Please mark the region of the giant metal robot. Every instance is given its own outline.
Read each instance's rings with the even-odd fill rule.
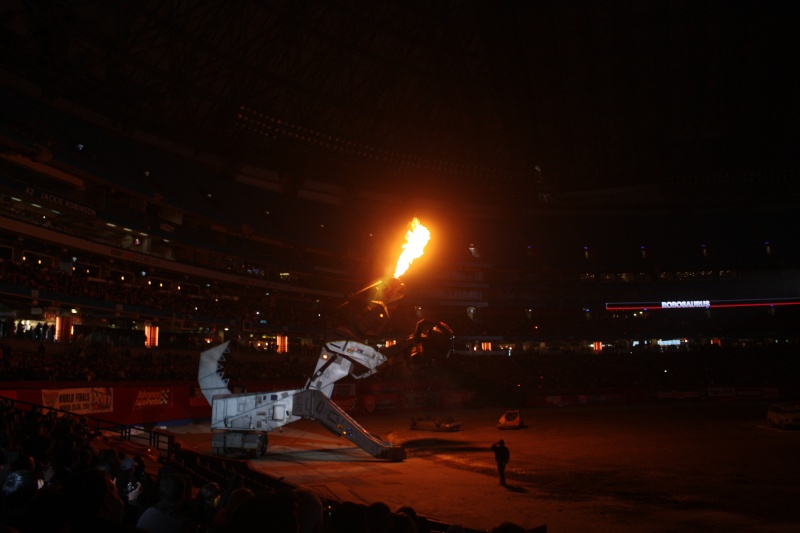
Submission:
[[[453,333],[445,323],[422,320],[416,323],[415,331],[395,344],[380,351],[366,344],[363,338],[378,334],[383,328],[396,304],[404,296],[404,283],[393,277],[372,283],[346,300],[336,311],[339,324],[322,346],[314,372],[302,389],[251,393],[232,394],[227,386],[228,380],[224,378],[220,362],[228,351],[228,342],[203,352],[201,356],[198,377],[203,394],[212,406],[211,428],[213,453],[247,452],[259,456],[266,451],[269,431],[301,419],[315,420],[336,435],[345,437],[374,457],[402,462],[406,456],[405,450],[380,439],[370,433],[330,399],[335,382],[349,375],[359,379],[373,375],[381,365],[399,362],[414,356],[448,356],[452,348]]]

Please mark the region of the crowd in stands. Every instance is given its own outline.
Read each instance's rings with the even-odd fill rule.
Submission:
[[[720,385],[776,386],[785,384],[788,378],[799,373],[792,358],[793,344],[759,345],[748,342],[747,348],[693,345],[690,349],[672,350],[656,349],[595,353],[580,349],[567,349],[551,354],[531,347],[527,352],[517,349],[512,357],[481,356],[453,357],[434,366],[419,365],[419,375],[446,379],[463,387],[476,388],[489,375],[499,391],[523,391],[528,394],[558,394],[567,391],[605,390],[623,387],[649,390],[690,389]],[[55,340],[55,325],[41,322],[34,324],[0,316],[0,342],[12,338],[39,342],[38,348],[21,352],[4,347],[0,364],[3,380],[113,381],[136,380],[165,380],[194,381],[197,352],[206,347],[196,338],[192,346],[165,338],[157,352],[144,349],[145,339],[143,331],[120,329],[94,329],[77,324],[69,353],[57,353],[46,348]],[[30,290],[49,291],[90,302],[110,303],[178,313],[188,316],[205,316],[228,322],[234,319],[268,323],[280,329],[295,327],[324,331],[330,318],[308,302],[296,305],[270,305],[259,291],[242,290],[233,298],[203,292],[191,294],[176,287],[158,288],[143,284],[93,278],[79,268],[69,270],[23,261],[0,260],[0,282]],[[533,340],[568,331],[574,338],[592,339],[595,334],[619,333],[619,338],[659,338],[656,330],[669,330],[689,315],[684,314],[654,313],[649,316],[615,318],[607,313],[572,313],[556,310],[551,313],[506,309],[479,308],[469,315],[462,307],[442,310],[443,316],[428,316],[433,310],[425,309],[426,317],[447,322],[459,336],[479,335]],[[226,365],[226,375],[234,380],[240,375],[253,379],[305,379],[319,348],[306,346],[288,355],[256,361],[232,358]],[[748,325],[764,331],[783,331],[794,327],[797,312],[787,308],[775,311],[758,308],[746,317]],[[392,315],[392,327],[403,335],[410,333],[419,317],[413,306],[401,304]],[[699,327],[718,334],[720,311],[694,310],[703,314]],[[255,351],[255,347],[240,343],[239,352]],[[741,320],[726,322],[728,328],[741,325]],[[194,350],[189,354],[177,352],[181,347]]]
[[[104,147],[101,154],[81,143],[74,143],[55,132],[45,133],[46,128],[26,121],[9,124],[11,130],[30,141],[35,148],[23,154],[37,161],[48,162],[55,158],[99,178],[99,183],[90,184],[107,191],[116,189],[107,182],[118,182],[124,188],[144,188],[146,197],[167,194],[195,206],[206,204],[209,191],[195,187],[201,180],[164,180],[157,177],[181,172],[197,177],[197,168],[183,168],[179,170],[165,161],[161,155],[154,155],[147,151],[137,151],[137,159],[145,166],[153,170],[132,175],[130,166],[119,162],[130,157],[131,147],[120,148],[113,143]],[[228,208],[214,209],[213,214],[221,224],[233,225],[241,229],[240,247],[246,250],[250,244],[247,239],[256,228],[264,229],[263,209],[256,208],[269,200],[265,195],[260,201],[240,202],[241,197],[259,195],[259,191],[249,188],[242,190],[232,185],[222,189],[215,187],[215,204],[226,196],[225,204]],[[211,253],[206,266],[235,272],[239,275],[251,276],[275,280],[281,279],[278,271],[265,264],[255,264],[244,261],[229,262],[230,253]],[[46,218],[31,216],[28,212],[10,207],[9,214],[32,223],[54,228],[60,232],[85,237],[85,232],[79,232],[80,227],[55,217]],[[118,217],[130,212],[130,225],[144,230],[151,221],[142,222],[142,214],[118,204],[109,209]],[[186,226],[172,229],[189,238],[190,242],[206,242],[207,238],[205,228],[193,229]],[[276,258],[297,259],[297,247],[269,246],[263,243],[260,248],[267,248]],[[348,259],[326,255],[326,262],[333,268],[343,268]],[[112,239],[105,241],[102,235],[95,232],[90,235],[90,240],[120,247],[120,242]],[[106,138],[89,143],[95,147],[106,142]],[[201,208],[200,213],[208,216],[208,210]],[[185,213],[186,218],[191,217],[193,213]],[[302,284],[304,280],[298,278],[297,282]],[[282,201],[290,201],[287,196]]]
[[[635,391],[650,395],[660,392],[700,390],[710,387],[774,387],[782,394],[796,394],[800,389],[800,361],[796,356],[796,345],[783,343],[754,346],[686,346],[669,350],[647,349],[598,352],[562,349],[556,352],[545,352],[533,349],[508,355],[453,354],[446,358],[431,359],[423,356],[386,368],[372,379],[402,383],[436,383],[443,389],[480,390],[485,397],[528,396],[577,393]],[[196,383],[199,352],[172,352],[168,350],[115,348],[106,344],[90,344],[73,351],[57,350],[58,345],[39,343],[36,350],[0,344],[0,381],[122,382],[129,381],[145,382],[166,381]],[[234,346],[223,364],[225,376],[233,382],[304,382],[313,370],[319,350],[313,346],[287,353],[255,356]]]
[[[140,457],[113,451],[82,417],[37,410],[18,410],[11,400],[0,400],[0,533],[101,531],[215,533],[269,531],[333,533],[424,533],[431,531],[426,520],[407,507],[392,509],[382,502],[365,505],[347,502],[326,506],[313,494],[303,490],[253,491],[232,478],[229,487],[210,482],[199,485],[168,463],[151,472]],[[420,377],[433,375],[468,385],[496,383],[498,390],[522,387],[541,391],[591,388],[645,386],[665,390],[704,386],[773,386],[792,382],[800,373],[793,345],[767,346],[749,349],[740,346],[619,353],[532,353],[509,356],[456,356],[414,369]],[[175,379],[183,368],[192,370],[186,379],[195,379],[195,358],[148,352],[133,354],[124,349],[82,354],[48,354],[48,350],[19,351],[3,345],[0,361],[3,379],[37,378],[36,372],[66,380],[79,367],[99,373],[92,380],[122,368],[126,376],[115,375],[121,381],[145,371],[154,379]],[[231,356],[230,369],[245,376],[259,364]],[[515,524],[504,524],[491,531],[526,531]],[[59,361],[78,359],[82,363],[72,367]],[[310,369],[297,367],[298,375]],[[456,525],[447,531],[460,531]]]
[[[212,291],[192,292],[177,282],[168,287],[152,286],[141,280],[137,282],[96,278],[79,269],[67,270],[0,259],[0,281],[29,290],[48,291],[62,295],[64,301],[74,299],[76,305],[91,307],[93,303],[107,307],[109,303],[127,306],[146,316],[148,312],[159,311],[184,319],[229,324],[233,321],[248,321],[252,324],[267,324],[273,327],[293,327],[302,326],[316,328],[325,327],[324,318],[316,307],[316,299],[312,300],[294,297],[296,305],[282,305],[279,309],[272,305],[268,296],[262,291],[255,291],[247,287],[228,287],[225,295]],[[23,336],[31,339],[34,333],[28,330],[0,331],[6,336]]]
[[[800,361],[796,356],[797,348],[795,344],[754,346],[696,346],[664,351],[659,349],[601,352],[565,349],[549,353],[531,350],[526,353],[516,353],[512,356],[488,355],[451,356],[446,365],[461,388],[484,391],[499,400],[512,398],[518,401],[527,397],[551,395],[601,393],[642,393],[650,398],[660,392],[681,391],[694,391],[703,392],[712,387],[737,387],[774,388],[782,396],[800,395]]]
[[[131,381],[169,381],[196,382],[199,353],[146,350],[132,351],[126,348],[117,349],[105,344],[90,344],[85,347],[66,353],[56,350],[54,345],[40,344],[37,350],[15,348],[7,344],[0,344],[0,381],[120,382]],[[304,381],[315,364],[305,356],[291,353],[270,356],[268,360],[255,360],[242,354],[229,354],[224,364],[225,376],[233,380],[267,380]]]
[[[166,312],[183,320],[209,324],[247,323],[254,328],[305,330],[319,335],[337,319],[332,312],[342,299],[306,297],[296,294],[276,305],[277,292],[273,290],[271,296],[244,286],[218,287],[191,292],[177,282],[168,287],[149,286],[145,280],[116,280],[95,278],[78,269],[68,271],[27,262],[20,263],[0,259],[0,281],[27,290],[50,291],[89,307],[94,303],[107,308],[109,303],[124,306],[142,316]],[[568,337],[585,339],[636,338],[640,339],[685,337],[687,331],[695,331],[705,337],[735,337],[744,333],[758,337],[792,337],[799,311],[790,308],[737,310],[736,318],[722,310],[685,310],[679,313],[659,312],[620,316],[615,313],[596,313],[567,309],[551,309],[546,312],[509,307],[481,308],[469,314],[462,306],[426,309],[426,318],[443,321],[461,336],[489,336],[517,340],[550,339]],[[411,332],[418,317],[412,303],[402,301],[393,313],[390,333],[402,337]],[[38,339],[37,331],[0,324],[0,338],[19,337]],[[132,347],[143,346],[144,337],[126,339]]]
[[[104,533],[108,532],[145,533],[430,533],[429,521],[407,505],[394,510],[381,501],[367,505],[351,502],[323,503],[318,496],[305,489],[293,488],[253,491],[245,485],[241,476],[232,473],[225,488],[214,482],[206,482],[198,486],[178,466],[165,463],[152,472],[140,455],[132,456],[115,449],[98,433],[92,431],[83,417],[42,411],[37,408],[18,409],[11,400],[0,400],[0,533]],[[515,524],[502,523],[492,533],[524,533],[525,529]],[[448,526],[448,532],[466,531],[460,525]]]

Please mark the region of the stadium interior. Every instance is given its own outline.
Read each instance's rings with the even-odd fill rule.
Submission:
[[[406,294],[374,345],[382,346],[408,334],[420,318],[443,321],[455,331],[454,351],[435,371],[453,386],[476,391],[490,359],[494,385],[473,401],[485,406],[566,391],[608,391],[634,386],[650,393],[721,385],[775,387],[782,398],[799,394],[800,255],[796,227],[800,185],[796,160],[798,70],[787,66],[780,51],[794,44],[789,3],[771,3],[750,17],[745,4],[641,3],[582,6],[533,2],[200,2],[87,2],[6,2],[0,27],[0,305],[0,340],[6,348],[6,382],[46,381],[57,366],[9,366],[13,352],[62,351],[140,354],[142,362],[95,369],[94,381],[167,378],[190,383],[197,375],[194,357],[207,346],[231,340],[233,378],[301,380],[336,320],[335,307],[368,283],[390,275],[409,222],[416,216],[432,233],[427,249],[403,277]],[[55,380],[83,380],[85,369],[66,368]],[[431,379],[431,368],[395,370]],[[155,365],[153,353],[176,360]]]
[[[771,25],[778,7],[748,22],[749,37],[732,52],[721,43],[710,51],[728,54],[717,72],[669,71],[671,93],[647,91],[619,111],[607,102],[591,113],[587,83],[622,91],[614,99],[640,93],[629,83],[656,84],[666,74],[639,68],[640,54],[666,66],[688,58],[699,44],[689,22],[697,13],[688,6],[669,14],[666,31],[689,39],[685,50],[662,49],[659,36],[628,26],[620,42],[606,42],[590,20],[625,23],[654,21],[663,14],[655,6],[622,13],[595,6],[583,12],[512,3],[500,10],[455,1],[451,7],[397,6],[349,11],[341,6],[303,7],[252,3],[231,10],[225,2],[207,2],[201,7],[128,6],[114,9],[90,1],[80,7],[22,4],[5,10],[2,146],[2,243],[4,337],[19,336],[67,341],[77,337],[113,338],[117,344],[190,350],[227,339],[250,349],[280,352],[321,342],[341,299],[389,273],[409,220],[418,216],[433,234],[426,253],[403,278],[407,294],[379,343],[406,334],[421,317],[445,321],[456,333],[456,353],[629,352],[634,349],[673,350],[690,347],[795,344],[800,296],[798,249],[792,223],[800,191],[789,153],[798,129],[780,116],[792,97],[776,87],[784,74],[772,52],[784,39]],[[661,105],[661,113],[685,113],[690,98],[718,112],[745,104],[745,94],[762,96],[742,117],[721,122],[703,114],[667,127],[642,111]],[[738,62],[737,84],[751,83],[743,93],[729,88],[715,95],[685,86],[691,79],[701,88],[716,83],[729,62]],[[720,39],[739,29],[722,7],[706,30]],[[542,16],[570,30],[569,47],[542,26]],[[640,135],[634,155],[609,136]],[[571,78],[563,74],[578,49],[586,49]],[[761,59],[773,66],[760,82],[744,80],[763,67]],[[545,102],[564,111],[565,121],[543,112]],[[626,43],[643,49],[618,56]],[[599,50],[586,51],[587,42],[605,43]]]

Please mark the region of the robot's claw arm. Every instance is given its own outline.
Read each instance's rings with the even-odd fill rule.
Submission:
[[[448,358],[453,348],[454,336],[450,327],[443,322],[438,322],[424,319],[417,322],[414,333],[405,338],[400,340],[395,344],[387,348],[383,352],[389,362],[394,364],[399,359],[403,359],[408,357],[421,356],[435,358]]]
[[[332,393],[333,383],[349,375],[358,378],[363,378],[374,374],[378,366],[386,362],[385,356],[374,348],[357,341],[345,339],[328,342],[322,347],[315,371],[306,384],[306,388],[321,389],[327,397]]]
[[[324,344],[314,372],[304,388],[321,390],[326,396],[330,396],[335,382],[348,376],[359,379],[374,375],[378,367],[386,363],[393,364],[421,354],[433,357],[448,357],[453,347],[454,333],[446,324],[425,319],[418,321],[411,335],[380,351],[367,345],[362,339],[381,330],[388,319],[393,305],[403,297],[404,286],[397,278],[377,281],[357,293],[338,309],[342,323],[334,333],[334,339]]]

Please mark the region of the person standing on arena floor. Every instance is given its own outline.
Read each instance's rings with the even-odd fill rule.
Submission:
[[[506,487],[505,474],[505,468],[510,459],[510,451],[506,446],[503,439],[501,439],[490,447],[494,453],[501,485]]]

